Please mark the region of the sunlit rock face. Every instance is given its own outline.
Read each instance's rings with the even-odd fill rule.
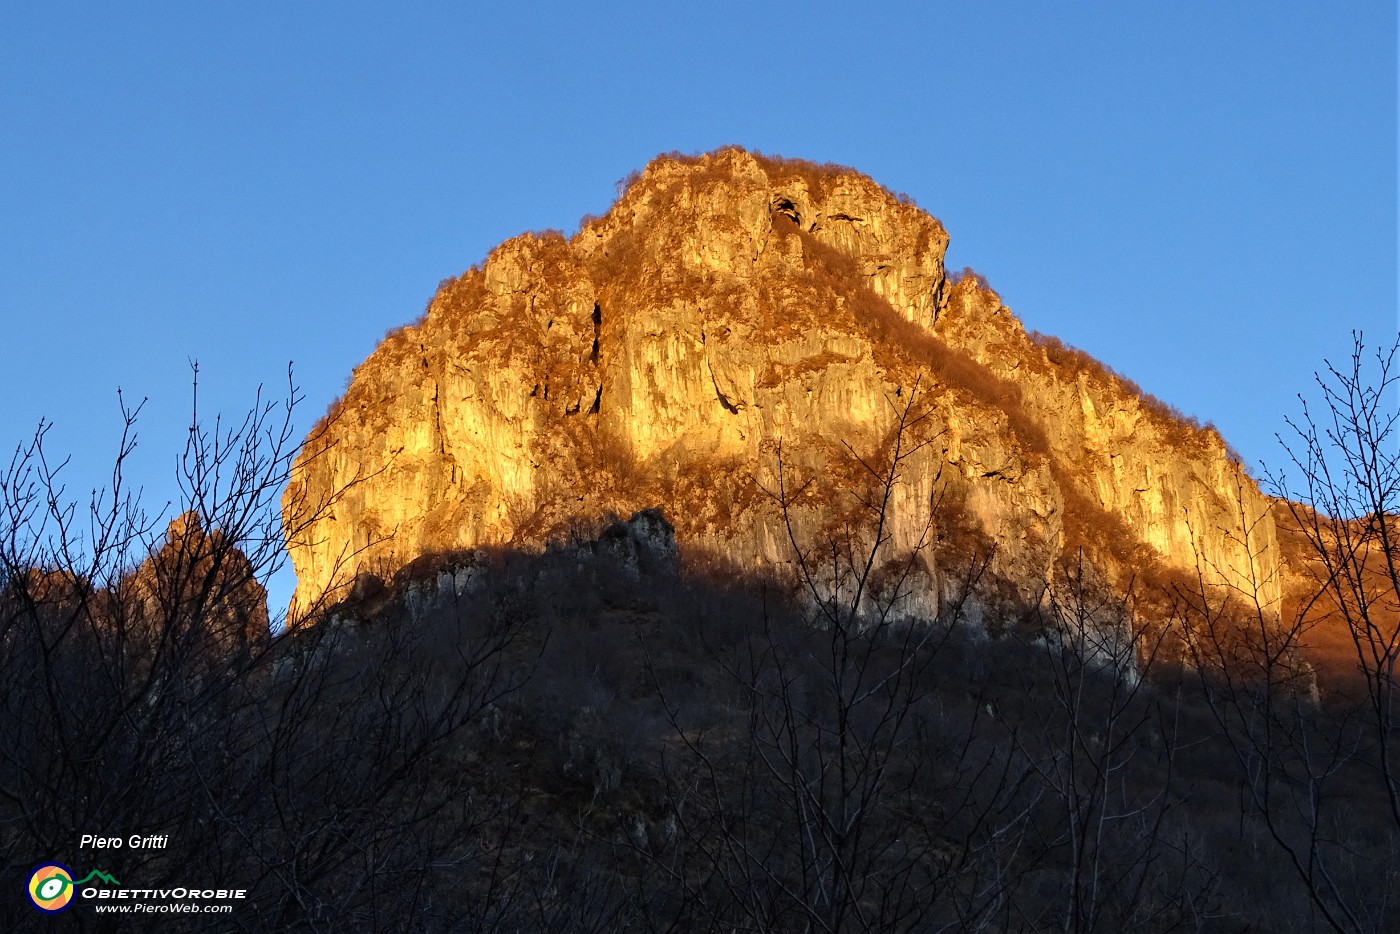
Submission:
[[[856,172],[726,150],[696,158],[659,157],[635,180],[605,216],[587,221],[574,237],[526,234],[500,245],[484,263],[440,287],[422,320],[390,334],[355,372],[348,389],[307,442],[284,500],[284,521],[299,582],[293,614],[335,595],[364,572],[387,578],[418,558],[494,545],[536,548],[582,523],[658,507],[671,522],[683,556],[712,555],[746,568],[778,565],[850,528],[872,532],[858,504],[882,469],[902,453],[885,524],[890,557],[918,551],[918,582],[908,610],[929,613],[945,598],[972,552],[991,554],[985,587],[1023,602],[1035,600],[1065,560],[1085,554],[1115,586],[1150,572],[1204,573],[1214,583],[1253,587],[1270,607],[1278,602],[1278,549],[1268,503],[1213,431],[1192,427],[1086,357],[1028,335],[997,295],[972,276],[953,284],[942,266],[948,237],[938,220]]]

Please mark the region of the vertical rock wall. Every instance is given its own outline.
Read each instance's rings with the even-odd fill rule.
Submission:
[[[948,238],[940,222],[856,172],[726,150],[695,159],[663,157],[650,165],[604,217],[590,221],[573,237],[524,235],[499,246],[483,264],[442,287],[422,320],[394,333],[357,369],[345,395],[309,439],[284,502],[288,539],[299,582],[295,605],[304,611],[366,572],[388,578],[415,559],[492,545],[534,547],[578,522],[660,506],[688,553],[709,552],[744,566],[789,561],[793,549],[777,504],[779,450],[798,542],[816,544],[854,514],[856,495],[868,481],[856,457],[873,464],[888,456],[901,414],[918,419],[902,441],[919,449],[902,464],[888,527],[896,550],[929,544],[919,607],[934,607],[951,546],[994,548],[994,578],[1019,599],[1034,600],[1060,560],[1083,546],[1113,579],[1124,580],[1147,564],[1169,573],[1202,568],[1218,584],[1257,586],[1267,604],[1277,604],[1277,545],[1267,503],[1215,434],[1186,425],[1086,358],[1032,340],[995,294],[968,279],[952,287],[942,265]]]

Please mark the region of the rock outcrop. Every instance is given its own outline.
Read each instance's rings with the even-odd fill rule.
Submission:
[[[266,590],[257,580],[254,566],[239,547],[219,529],[207,529],[195,511],[177,515],[144,561],[109,586],[100,586],[68,569],[46,570],[31,567],[15,574],[0,586],[0,619],[23,619],[64,632],[80,620],[87,635],[105,634],[143,650],[188,652],[212,650],[220,656],[266,639],[270,635]]]
[[[1029,333],[977,276],[949,277],[943,266],[948,237],[939,221],[855,171],[768,158],[731,148],[697,158],[661,157],[646,168],[604,217],[586,220],[576,235],[526,234],[500,245],[481,265],[442,285],[420,321],[391,333],[355,373],[347,391],[309,437],[283,502],[288,541],[298,578],[294,617],[368,573],[387,578],[419,557],[494,545],[536,547],[577,523],[659,507],[672,524],[683,555],[711,554],[744,567],[778,564],[860,520],[859,498],[875,481],[864,465],[887,469],[898,442],[901,457],[886,522],[891,554],[919,551],[922,582],[911,612],[933,609],[951,584],[959,557],[981,549],[993,554],[986,589],[1010,600],[1033,601],[1062,561],[1084,551],[1109,581],[1201,571],[1215,584],[1253,589],[1269,607],[1279,603],[1278,546],[1268,502],[1215,432],[1192,425],[1084,355]]]
[[[269,633],[266,590],[257,580],[253,566],[245,554],[218,529],[206,529],[198,514],[191,511],[175,517],[169,524],[163,541],[122,585],[129,622],[148,632],[165,633],[168,639],[188,628],[196,639],[229,651],[264,639]]]

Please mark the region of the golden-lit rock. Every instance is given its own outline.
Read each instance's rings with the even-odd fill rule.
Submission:
[[[386,578],[421,555],[453,553],[483,545],[537,546],[574,522],[660,506],[685,554],[712,553],[746,567],[790,561],[793,548],[777,502],[779,450],[797,541],[815,545],[854,514],[855,496],[870,482],[856,456],[873,464],[888,459],[901,414],[913,415],[887,527],[895,552],[925,547],[918,609],[936,607],[961,555],[992,548],[992,578],[1022,600],[1034,600],[1060,561],[1083,549],[1111,580],[1121,583],[1150,571],[1205,574],[1214,583],[1254,587],[1268,607],[1278,603],[1278,548],[1268,503],[1215,432],[1193,426],[1082,354],[1028,334],[995,294],[972,275],[953,285],[942,264],[949,237],[936,219],[857,172],[727,150],[697,158],[661,157],[648,166],[605,216],[587,221],[574,237],[526,234],[495,248],[484,264],[441,286],[422,319],[387,336],[308,440],[283,503],[289,546],[299,581],[293,615],[340,591],[364,571]]]

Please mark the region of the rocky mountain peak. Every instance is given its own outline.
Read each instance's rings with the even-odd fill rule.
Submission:
[[[868,287],[912,322],[929,326],[941,307],[947,235],[939,221],[861,174],[842,167],[760,157],[735,148],[696,158],[660,157],[634,179],[609,214],[585,224],[572,244],[602,280],[612,279],[619,263],[638,253],[675,273],[752,280],[786,268],[835,266],[829,272],[863,276]]]
[[[498,246],[482,264],[443,284],[421,320],[391,333],[355,373],[347,391],[309,438],[283,503],[291,553],[300,580],[295,604],[304,610],[367,572],[388,579],[424,555],[451,555],[482,546],[538,547],[572,525],[659,508],[673,525],[682,554],[705,555],[743,567],[776,566],[854,523],[874,466],[903,451],[887,512],[890,554],[918,552],[921,581],[909,612],[931,612],[955,585],[957,562],[973,552],[990,555],[989,592],[1032,603],[1056,577],[1056,565],[1083,549],[1111,581],[1143,573],[1197,573],[1226,586],[1258,581],[1266,605],[1278,602],[1276,538],[1267,502],[1216,433],[1197,427],[1082,353],[1026,331],[997,295],[973,274],[954,282],[943,267],[948,235],[938,220],[855,171],[726,149],[699,157],[663,156],[630,181],[608,214],[585,220],[577,235],[525,234]]]

